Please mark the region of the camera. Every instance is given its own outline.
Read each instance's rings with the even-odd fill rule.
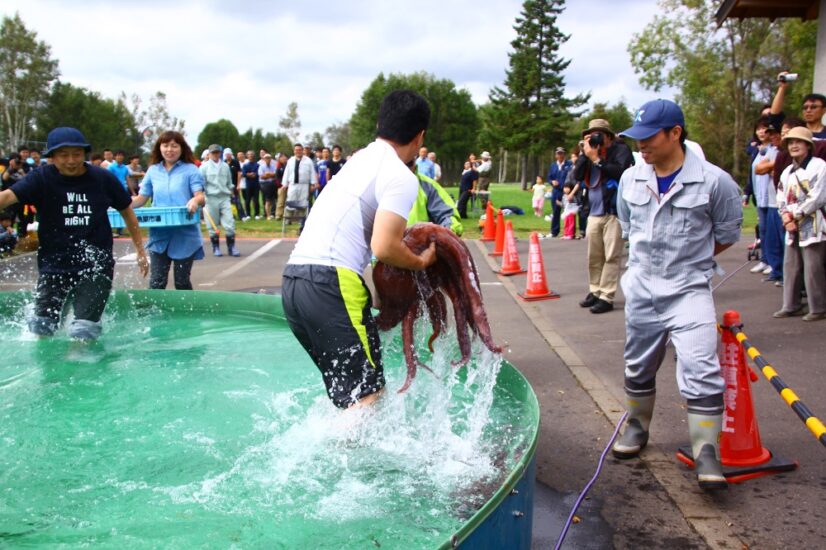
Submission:
[[[792,82],[797,80],[799,75],[796,73],[787,73],[778,76],[778,81],[781,82]]]
[[[590,147],[595,149],[605,144],[604,135],[600,132],[595,132],[591,134],[591,135],[588,141]]]

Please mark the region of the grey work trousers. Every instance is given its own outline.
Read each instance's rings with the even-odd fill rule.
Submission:
[[[710,287],[704,275],[689,275],[686,280],[693,277],[694,284],[681,284],[682,278],[652,276],[642,267],[629,267],[621,281],[626,300],[625,311],[626,322],[625,369],[626,391],[630,394],[644,395],[653,393],[655,376],[666,354],[666,343],[670,335],[677,353],[676,376],[681,395],[688,400],[702,399],[722,394],[725,389],[717,354],[717,326],[715,309]]]
[[[235,233],[235,222],[232,212],[230,195],[222,196],[207,196],[205,210],[205,218],[208,213],[207,226],[210,238],[215,236],[219,233],[216,232],[217,226],[222,226],[226,237],[234,237]]]
[[[805,286],[810,313],[826,313],[826,271],[823,266],[826,261],[826,241],[802,247],[796,242],[790,245],[786,245],[783,268],[784,289],[783,296],[783,311],[798,311],[801,307],[801,290]]]

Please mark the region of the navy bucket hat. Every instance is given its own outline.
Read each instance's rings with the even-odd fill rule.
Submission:
[[[68,127],[58,127],[49,132],[47,139],[47,149],[44,156],[51,156],[53,152],[62,147],[81,147],[88,153],[91,149],[91,145],[86,142],[86,139],[80,131],[74,128]]]
[[[651,137],[661,130],[678,126],[685,128],[685,122],[684,115],[680,107],[672,101],[663,99],[657,99],[644,104],[637,112],[632,127],[620,133],[621,137],[627,137],[637,140],[644,140]]]

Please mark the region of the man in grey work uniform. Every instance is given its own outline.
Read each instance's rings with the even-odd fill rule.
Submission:
[[[628,268],[621,281],[626,303],[625,387],[627,398],[628,419],[624,433],[612,449],[617,458],[635,458],[647,443],[655,396],[655,377],[664,357],[669,336],[677,351],[677,379],[680,392],[687,402],[689,432],[699,485],[706,490],[727,488],[719,457],[719,437],[721,433],[725,386],[717,355],[716,315],[710,284],[715,264],[713,256],[729,247],[739,239],[742,216],[739,188],[729,174],[696,156],[684,143],[686,136],[684,116],[680,107],[671,101],[659,99],[645,104],[637,113],[633,127],[620,134],[637,140],[644,162],[625,171],[619,185],[618,216],[624,237],[630,242]]]

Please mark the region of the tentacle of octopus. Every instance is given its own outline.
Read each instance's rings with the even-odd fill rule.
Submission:
[[[466,364],[470,358],[471,351],[470,340],[468,332],[468,318],[464,303],[463,303],[460,290],[451,280],[445,282],[443,288],[451,302],[453,306],[457,338],[460,347],[461,357],[459,361],[451,363],[455,366],[460,366]]]
[[[474,333],[478,335],[487,348],[491,351],[497,353],[501,352],[501,348],[494,343],[491,333],[490,327],[479,290],[479,280],[478,275],[472,263],[472,258],[469,258],[471,262],[472,270],[463,281],[464,285],[462,295],[466,301],[469,312],[468,319]],[[473,284],[468,280],[466,280],[473,276]]]
[[[442,331],[446,319],[447,311],[444,294],[440,291],[436,289],[427,300],[426,303],[433,332],[428,341],[428,347],[431,352],[434,352],[433,344]]]
[[[397,393],[404,393],[408,389],[416,375],[418,360],[415,352],[414,345],[413,331],[415,319],[419,316],[421,310],[417,300],[415,303],[410,306],[402,321],[402,342],[403,352],[407,366],[407,376],[404,383]]]
[[[463,242],[459,241],[461,248],[456,252],[465,263],[462,269],[457,272],[465,276],[457,277],[460,285],[460,295],[463,299],[468,312],[467,316],[470,327],[479,337],[488,349],[499,354],[503,350],[494,343],[490,331],[490,326],[482,299],[482,295],[479,283],[479,274],[472,256]]]
[[[437,242],[450,252],[452,268],[461,276],[457,277],[460,286],[459,295],[467,312],[468,323],[473,331],[478,335],[488,349],[496,353],[501,352],[501,348],[494,343],[483,304],[478,275],[474,261],[465,244],[458,237],[441,239]]]

